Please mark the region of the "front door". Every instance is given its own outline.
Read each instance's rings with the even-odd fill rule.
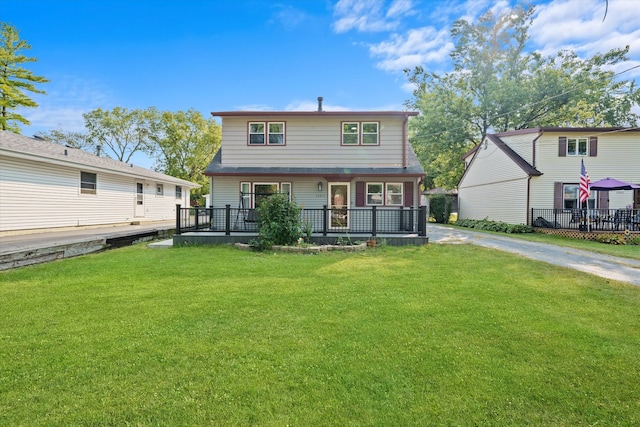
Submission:
[[[330,219],[329,223],[331,228],[340,228],[349,229],[349,204],[350,198],[349,187],[350,187],[349,183],[329,183],[328,204],[330,208]]]
[[[135,211],[135,217],[143,217],[145,213],[144,204],[144,184],[139,182],[136,185]]]

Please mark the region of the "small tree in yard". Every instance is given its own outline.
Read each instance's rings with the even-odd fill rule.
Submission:
[[[290,201],[287,194],[278,193],[263,199],[258,209],[260,245],[260,247],[265,248],[275,245],[291,245],[296,243],[302,234],[302,226],[300,218],[300,209],[295,202]]]
[[[445,195],[435,195],[430,198],[430,214],[434,218],[436,223],[448,223],[451,210],[451,202],[450,198]]]

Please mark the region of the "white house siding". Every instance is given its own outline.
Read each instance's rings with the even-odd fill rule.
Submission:
[[[401,167],[403,163],[402,153],[404,117],[371,116],[366,118],[359,117],[337,116],[302,118],[298,117],[289,121],[281,117],[256,116],[255,118],[247,117],[223,117],[222,138],[224,145],[222,152],[222,163],[226,166],[248,167],[268,165],[274,167],[325,167],[329,165],[336,167]],[[367,122],[376,121],[380,122],[379,133],[379,146],[341,146],[341,123],[350,121]],[[247,146],[248,123],[253,121],[285,121],[285,132],[286,144],[282,146],[273,145]]]
[[[487,149],[480,148],[459,185],[458,189],[459,217],[469,219],[487,219],[512,223],[527,223],[527,197],[528,175],[507,156],[501,149],[491,142],[487,140]]]
[[[175,185],[164,183],[165,197],[161,200],[155,197],[155,182],[149,182],[145,186],[145,206],[146,210],[144,218],[134,218],[136,182],[145,182],[131,177],[93,170],[89,168],[76,168],[2,156],[0,160],[0,232],[109,224],[129,222],[135,219],[156,220],[171,219],[175,217]],[[97,194],[80,194],[80,171],[97,173]],[[183,200],[189,200],[189,189],[183,185]]]
[[[505,136],[498,135],[503,142],[504,142],[521,157],[530,164],[533,165],[533,141],[540,133],[533,131],[531,132],[522,133],[518,132],[511,135]]]
[[[578,184],[579,180],[581,161],[582,159],[592,182],[608,177],[614,178],[633,183],[640,184],[640,133],[636,132],[583,133],[571,132],[561,132],[557,133],[546,133],[538,140],[537,159],[538,169],[543,172],[542,176],[532,178],[530,208],[549,209],[554,208],[554,182]],[[558,140],[559,136],[576,137],[598,136],[598,149],[597,156],[570,156],[562,157],[558,156]],[[633,191],[620,192],[612,190],[609,194],[609,209],[621,208],[633,203]]]

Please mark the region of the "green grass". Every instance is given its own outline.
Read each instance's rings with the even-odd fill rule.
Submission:
[[[140,245],[93,255],[0,273],[0,425],[54,426],[59,425],[268,425],[280,426],[351,425],[409,426],[415,425],[639,425],[640,418],[640,289],[471,245],[429,245],[425,247],[379,248],[356,254],[329,253],[318,255],[280,254],[244,252],[227,247],[188,247],[153,251]]]

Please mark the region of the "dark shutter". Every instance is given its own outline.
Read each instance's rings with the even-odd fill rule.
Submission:
[[[554,185],[554,209],[563,209],[563,183],[561,182],[555,182]]]
[[[558,142],[558,156],[563,157],[565,157],[567,152],[567,138],[565,137],[559,137]]]
[[[593,136],[589,138],[589,156],[592,157],[596,157],[597,155],[597,148],[598,138],[595,136]]]
[[[365,193],[365,182],[356,182],[356,207],[364,207],[365,205],[366,194]]]
[[[413,207],[414,191],[413,182],[405,182],[404,185],[404,206],[407,207]]]
[[[598,194],[598,209],[609,209],[609,202],[608,191],[605,191],[597,190]]]

